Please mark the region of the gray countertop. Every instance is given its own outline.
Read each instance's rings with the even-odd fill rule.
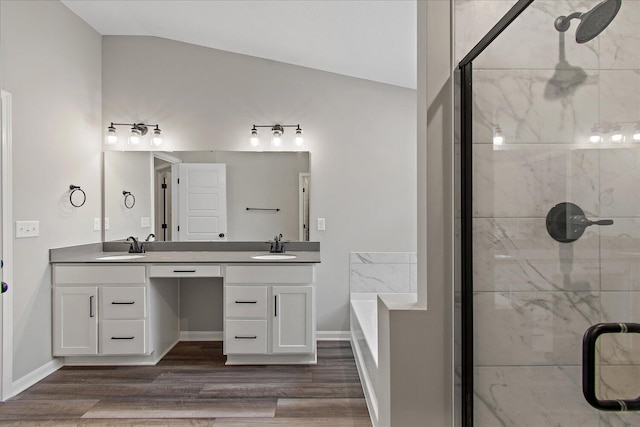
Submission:
[[[130,255],[125,251],[104,251],[102,244],[92,244],[66,248],[52,249],[50,253],[50,263],[115,263],[138,264],[163,263],[219,263],[282,264],[321,263],[320,251],[287,251],[285,255],[296,255],[295,259],[278,260],[268,259],[256,260],[251,256],[268,254],[268,250],[251,251],[247,250],[234,250],[230,251],[220,250],[199,250],[151,251],[144,253],[144,257],[132,259],[113,259],[101,260],[96,258],[117,255]]]

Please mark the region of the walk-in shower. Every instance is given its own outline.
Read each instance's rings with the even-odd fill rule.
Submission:
[[[600,0],[519,0],[500,20],[497,12],[492,21],[498,23],[483,37],[472,38],[468,19],[487,20],[505,2],[455,0],[457,45],[469,46],[459,64],[457,78],[458,123],[455,142],[457,190],[456,213],[455,331],[456,425],[466,427],[523,426],[640,427],[640,183],[640,142],[634,138],[640,115],[640,1]]]

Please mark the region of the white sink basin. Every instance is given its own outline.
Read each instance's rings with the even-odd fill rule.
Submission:
[[[145,256],[146,255],[136,254],[121,254],[119,255],[110,255],[106,256],[96,257],[97,260],[129,260],[133,259],[144,258]]]
[[[279,254],[277,253],[275,254],[264,254],[251,256],[252,259],[261,260],[286,260],[295,259],[296,255]]]

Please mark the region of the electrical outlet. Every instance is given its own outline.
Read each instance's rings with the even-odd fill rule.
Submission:
[[[96,231],[100,231],[101,229],[101,218],[94,218],[93,221],[93,230]]]
[[[16,238],[24,238],[39,237],[39,221],[16,221]]]
[[[326,227],[325,218],[317,218],[317,230],[320,231],[325,231]]]
[[[150,217],[142,217],[141,220],[141,228],[149,228],[150,226]]]
[[[104,219],[104,230],[109,230],[109,219],[110,218],[106,217]]]

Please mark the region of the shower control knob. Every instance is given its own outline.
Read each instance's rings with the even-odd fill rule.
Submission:
[[[611,225],[615,222],[610,219],[599,220],[593,221],[588,219],[585,215],[583,210],[578,205],[568,202],[558,204],[551,209],[547,215],[546,220],[546,228],[551,237],[557,241],[563,243],[569,243],[578,240],[582,235],[587,227],[594,225],[604,226]]]

